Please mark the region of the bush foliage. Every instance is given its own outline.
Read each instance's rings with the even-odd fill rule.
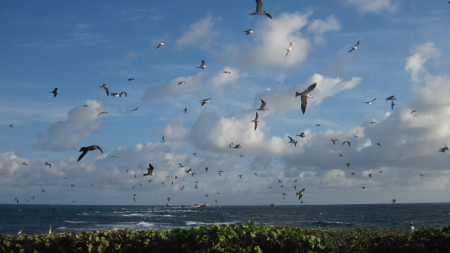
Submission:
[[[295,227],[281,226],[276,227],[270,226],[256,225],[252,222],[248,222],[245,226],[240,224],[203,227],[195,227],[191,229],[155,230],[122,230],[107,232],[94,231],[90,232],[28,235],[0,235],[0,252],[145,252],[234,252],[238,253],[261,252],[268,253],[295,252],[393,252],[450,252],[450,226],[431,229],[421,229],[411,234],[401,229],[371,228],[359,228],[351,230],[323,230],[319,228],[309,229],[303,229]]]

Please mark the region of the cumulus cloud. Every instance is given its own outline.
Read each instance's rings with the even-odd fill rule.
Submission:
[[[64,121],[59,121],[52,125],[47,131],[39,133],[37,142],[32,147],[45,150],[60,151],[64,151],[75,150],[79,141],[90,136],[90,135],[99,131],[101,120],[98,120],[98,115],[105,107],[99,102],[90,100],[85,103],[89,106],[87,107],[81,106],[71,109],[68,113],[68,119]]]
[[[175,118],[168,123],[167,126],[162,129],[162,133],[165,138],[165,140],[174,140],[185,139],[188,133],[188,131],[184,126],[185,120],[185,116],[181,115]]]
[[[440,55],[440,51],[434,47],[434,43],[428,43],[417,46],[410,51],[413,55],[412,55],[406,59],[407,61],[405,68],[406,71],[411,72],[411,78],[414,82],[418,82],[419,81],[418,74],[426,71],[426,68],[424,66],[425,62],[432,57],[437,57]]]
[[[185,30],[180,38],[178,38],[176,44],[177,48],[181,50],[184,47],[191,46],[195,46],[201,48],[208,48],[214,38],[218,36],[218,32],[214,31],[213,28],[215,23],[219,20],[209,16],[196,22],[190,25],[188,29]]]
[[[356,7],[360,13],[366,13],[370,12],[379,13],[383,11],[388,11],[392,13],[394,13],[397,11],[399,4],[397,1],[391,0],[374,0],[370,1],[362,0],[347,0],[347,3],[352,5]]]
[[[308,32],[314,33],[315,37],[315,41],[317,44],[324,43],[324,40],[322,34],[326,32],[333,31],[339,31],[341,27],[341,25],[339,21],[332,15],[328,17],[326,21],[320,20],[315,20],[311,23],[308,26]]]

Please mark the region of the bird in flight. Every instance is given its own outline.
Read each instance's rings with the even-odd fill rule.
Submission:
[[[395,95],[391,96],[387,98],[386,97],[386,101],[391,100],[396,100]]]
[[[50,164],[47,162],[45,162],[45,166],[47,166],[48,164],[49,168],[51,168],[51,164]]]
[[[287,143],[294,143],[294,144],[296,148],[297,141],[291,137],[289,136],[287,137],[291,140]]]
[[[206,61],[202,60],[202,64],[198,67],[197,68],[205,69],[206,68],[205,63],[205,62]]]
[[[339,157],[345,157],[341,154],[339,154]]]
[[[258,114],[256,111],[256,116],[254,120],[251,121],[255,123],[255,126],[254,131],[256,131],[258,124],[259,120],[258,122]]]
[[[147,174],[143,174],[143,176],[151,176],[155,175],[154,171],[154,167],[150,164],[149,163],[149,168],[146,169],[148,170]]]
[[[157,49],[163,45],[164,45],[164,41],[163,41],[159,43],[158,44],[158,45],[156,49]]]
[[[131,112],[136,111],[137,111],[139,107],[136,108],[132,110],[131,111]]]
[[[301,92],[296,92],[296,93],[295,97],[300,96],[301,96],[301,100],[302,104],[301,107],[303,114],[305,113],[307,104],[307,98],[313,98],[309,93],[316,87],[317,83],[315,83],[311,85],[306,90],[300,93]]]
[[[240,144],[236,144],[236,146],[232,148],[237,149],[241,149],[242,148]]]
[[[24,162],[22,162],[23,165],[28,166],[28,164]]]
[[[211,103],[210,99],[212,99],[213,98],[206,98],[208,99],[199,100],[201,104],[201,106],[202,106],[207,103]]]
[[[98,116],[100,116],[102,114],[107,114],[107,112],[103,111],[99,113]]]
[[[333,138],[329,141],[333,142],[334,146],[336,142],[336,141],[340,141],[337,139],[333,139]]]
[[[412,114],[416,112],[416,110],[414,110],[409,114]]]
[[[192,173],[192,171],[190,167],[187,171],[184,172],[186,173]]]
[[[392,199],[392,204],[396,203],[396,199]]]
[[[191,153],[195,156],[197,156],[197,153]]]
[[[264,111],[268,110],[270,109],[266,107],[266,102],[264,100],[260,99],[262,104],[261,105],[259,109],[257,109],[255,110]]]
[[[372,177],[372,174],[368,174],[369,177]]]
[[[350,165],[350,163],[345,164],[349,167]]]
[[[185,81],[181,81],[177,83],[179,84],[177,85],[185,84]]]
[[[344,141],[346,142],[343,142],[341,146],[342,146],[347,143],[348,143],[348,146],[350,146],[350,142],[348,141]]]
[[[376,99],[376,98],[371,101],[367,102],[362,102],[368,104],[370,104],[368,105],[372,104],[372,101],[373,103]]]
[[[253,33],[253,30],[251,29],[249,29],[243,32],[246,32],[246,35]]]
[[[12,124],[10,124],[9,127],[14,128],[14,125]]]
[[[352,47],[352,48],[349,52],[349,53],[355,50],[355,48],[356,50],[360,42],[359,40],[356,45]]]
[[[209,169],[209,167],[206,167],[205,170],[206,173]]]
[[[292,52],[292,43],[290,43],[290,45],[288,49],[287,50],[286,48],[287,52],[285,56],[286,58],[287,56],[288,55],[291,50]]]
[[[296,193],[296,196],[299,196],[299,201],[301,199],[304,194],[305,188],[303,188],[300,192]]]
[[[49,92],[54,94],[54,99],[58,93],[59,93],[58,88],[56,88],[51,92]]]
[[[222,71],[222,73],[228,74],[232,74],[231,73],[230,71]]]
[[[87,147],[82,147],[79,152],[83,152],[82,153],[79,157],[77,161],[78,162],[85,156],[88,151],[92,151],[97,150],[97,149],[101,151],[101,153],[103,153],[102,149],[98,146],[96,145],[92,145]]]
[[[396,105],[393,100],[391,104],[391,109],[394,110],[394,106]]]
[[[135,81],[135,79],[133,78],[129,78],[128,81]]]
[[[443,144],[445,147],[439,149],[439,152],[446,153],[444,152],[449,151],[449,149],[445,144]]]
[[[355,173],[351,173],[352,177]]]
[[[256,4],[257,4],[256,8],[256,12],[252,13],[248,13],[251,15],[265,15],[270,18],[272,19],[272,18],[271,14],[265,11],[263,11],[263,4],[261,0],[256,0]]]
[[[186,109],[182,110],[186,113],[187,113],[187,107],[184,108]]]
[[[379,124],[377,122],[373,121],[369,124]]]
[[[302,138],[306,137],[305,133],[303,131],[300,135],[296,135]]]
[[[164,143],[165,141],[165,140],[163,135],[162,137],[162,141],[160,141]]]
[[[127,98],[127,93],[124,91],[120,93],[111,93],[111,96],[117,97],[121,97],[122,93],[123,95],[124,93]]]
[[[379,146],[381,146],[381,144],[379,143],[376,144]]]

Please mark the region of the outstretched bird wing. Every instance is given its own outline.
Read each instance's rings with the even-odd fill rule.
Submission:
[[[82,153],[79,157],[77,161],[78,162],[85,156],[88,151],[88,149],[84,147],[80,149],[80,153],[82,150]]]
[[[257,5],[256,10],[256,12],[259,12],[263,10],[263,4],[261,0],[256,0]]]

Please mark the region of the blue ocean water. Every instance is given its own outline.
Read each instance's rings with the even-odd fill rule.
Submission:
[[[407,222],[414,222],[416,229],[424,227],[430,228],[450,225],[450,203],[429,203],[425,204],[384,204],[362,205],[328,205],[276,206],[272,208],[268,206],[220,206],[183,209],[179,206],[170,207],[154,206],[152,211],[152,206],[94,206],[72,205],[16,205],[6,204],[0,205],[0,234],[16,234],[23,229],[22,233],[30,234],[37,233],[47,233],[51,225],[53,233],[64,232],[76,232],[96,230],[105,231],[120,229],[157,229],[190,228],[194,226],[207,226],[213,224],[233,224],[238,223],[245,224],[249,220],[258,224],[271,225],[285,225],[304,228],[320,227],[324,229],[352,229],[358,227],[370,227],[374,225],[379,227],[402,228],[408,229]]]

